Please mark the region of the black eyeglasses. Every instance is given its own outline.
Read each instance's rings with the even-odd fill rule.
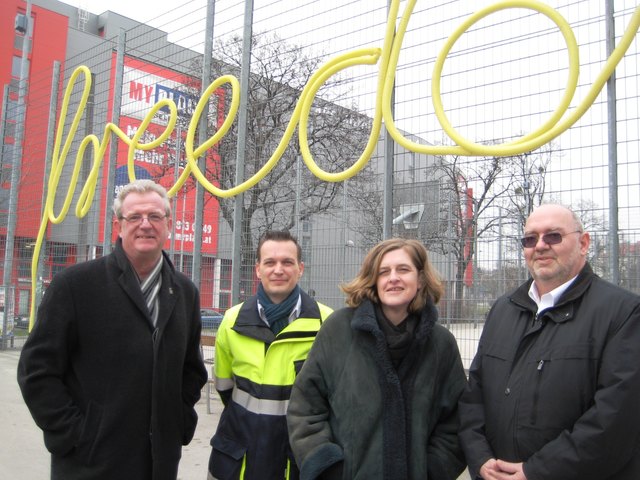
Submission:
[[[583,233],[580,231],[574,231],[563,234],[559,232],[552,232],[546,233],[542,235],[542,240],[548,245],[553,245],[561,243],[564,237],[570,234],[577,233]],[[521,243],[524,248],[534,248],[537,244],[539,240],[540,236],[539,234],[531,234],[525,236],[520,239]]]
[[[142,223],[143,219],[147,219],[150,224],[154,224],[156,225],[161,223],[167,216],[162,214],[156,213],[151,213],[148,215],[132,214],[127,217],[120,217],[124,220],[133,225]]]

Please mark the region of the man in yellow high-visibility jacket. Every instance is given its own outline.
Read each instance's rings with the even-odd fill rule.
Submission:
[[[257,248],[256,275],[260,281],[257,294],[227,311],[219,328],[216,339],[215,376],[216,388],[225,406],[216,431],[211,441],[212,449],[209,462],[209,480],[263,480],[298,479],[298,471],[289,445],[286,421],[286,413],[292,385],[309,351],[323,320],[332,312],[330,308],[315,301],[297,285],[305,267],[301,257],[301,248],[295,237],[286,232],[266,232],[260,240]]]

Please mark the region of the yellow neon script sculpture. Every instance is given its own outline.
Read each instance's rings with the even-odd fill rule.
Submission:
[[[231,197],[249,189],[265,177],[280,159],[298,124],[299,145],[306,165],[316,177],[329,182],[344,181],[359,172],[370,159],[380,134],[382,119],[394,140],[408,150],[423,154],[477,156],[511,156],[533,150],[550,141],[572,126],[590,107],[633,41],[640,25],[640,5],[635,11],[623,36],[585,97],[573,112],[564,118],[576,89],[579,72],[579,59],[578,48],[573,32],[564,18],[552,8],[535,0],[511,0],[500,2],[485,8],[472,15],[456,29],[448,39],[437,57],[432,78],[432,94],[435,113],[443,129],[454,142],[455,146],[434,146],[415,143],[405,138],[396,127],[390,107],[396,69],[404,35],[416,1],[409,0],[396,28],[396,21],[401,0],[393,0],[390,7],[382,49],[370,48],[355,50],[331,59],[315,72],[303,89],[282,139],[270,158],[255,175],[230,189],[221,189],[212,184],[198,167],[197,160],[210,148],[220,141],[230,128],[238,109],[240,92],[237,79],[230,75],[219,77],[208,87],[199,100],[187,132],[185,147],[187,166],[169,192],[169,196],[174,196],[191,174],[213,195],[225,198]],[[472,25],[492,13],[509,8],[522,8],[537,11],[552,20],[560,30],[566,43],[569,63],[569,76],[561,102],[548,120],[534,131],[514,141],[496,145],[482,145],[469,141],[454,130],[445,114],[440,95],[441,74],[446,57],[455,43]],[[66,216],[74,194],[84,152],[91,145],[94,152],[92,168],[79,197],[75,212],[77,217],[84,218],[91,206],[97,184],[98,174],[112,132],[128,145],[128,173],[130,180],[135,180],[134,155],[136,149],[151,150],[162,144],[173,131],[177,118],[177,110],[173,101],[166,99],[154,104],[131,140],[116,124],[107,123],[101,142],[93,133],[83,139],[78,150],[69,188],[59,215],[54,215],[53,206],[63,167],[89,96],[92,75],[87,67],[81,66],[74,71],[67,85],[61,110],[55,142],[45,207],[35,246],[32,263],[32,302],[30,312],[30,328],[34,321],[35,306],[33,300],[36,287],[37,264],[48,221],[58,225]],[[368,142],[359,159],[345,171],[333,173],[322,170],[315,162],[309,148],[307,136],[308,117],[316,93],[330,77],[340,71],[355,65],[373,65],[380,61],[374,117]],[[228,114],[219,130],[203,144],[194,149],[194,137],[198,123],[209,98],[217,89],[228,82],[231,86],[232,99]],[[61,150],[64,123],[72,90],[80,74],[84,74],[84,87],[81,101]],[[163,133],[152,142],[146,144],[138,142],[155,115],[163,106],[170,109],[170,119]]]

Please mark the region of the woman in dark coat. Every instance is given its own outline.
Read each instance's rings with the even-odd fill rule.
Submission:
[[[455,480],[465,467],[457,438],[457,401],[467,382],[455,339],[448,330],[437,323],[437,311],[435,307],[443,292],[442,284],[429,261],[425,247],[416,240],[392,239],[378,244],[368,253],[356,278],[341,289],[346,293],[348,307],[335,312],[326,320],[294,385],[288,412],[290,442],[301,471],[301,480],[322,479]]]

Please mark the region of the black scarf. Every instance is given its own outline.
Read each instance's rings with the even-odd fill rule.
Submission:
[[[297,284],[293,290],[286,299],[280,303],[274,304],[265,291],[261,282],[258,286],[257,297],[259,302],[263,309],[271,330],[276,335],[289,324],[289,316],[297,304],[300,293],[300,289]]]
[[[414,332],[419,321],[418,315],[414,314],[409,314],[400,324],[395,325],[387,319],[379,305],[375,305],[375,310],[377,323],[385,336],[390,357],[396,369],[408,353],[415,338]]]

